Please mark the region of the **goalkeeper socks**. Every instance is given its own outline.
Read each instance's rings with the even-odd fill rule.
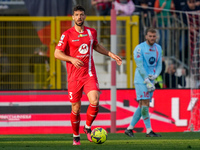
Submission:
[[[75,112],[71,111],[71,123],[74,137],[79,136],[79,132],[80,120],[80,114],[76,114]]]
[[[147,135],[148,134],[153,130],[151,128],[147,128],[146,131]]]
[[[87,112],[87,116],[86,125],[90,127],[95,119],[98,113],[99,109],[99,105],[94,105],[90,104],[88,107]]]
[[[138,105],[138,107],[135,112],[133,116],[132,120],[128,128],[127,127],[128,130],[133,129],[135,125],[139,120],[141,117],[141,109]]]
[[[151,126],[149,114],[149,107],[147,106],[142,106],[141,110],[141,114],[145,125],[146,127],[146,129],[151,128]]]

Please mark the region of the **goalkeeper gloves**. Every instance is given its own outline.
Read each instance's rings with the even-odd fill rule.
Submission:
[[[151,80],[155,80],[157,77],[157,75],[151,75],[149,74],[148,78]]]
[[[149,79],[150,78],[146,78],[144,81],[144,82],[146,85],[148,92],[153,92],[155,90],[155,86],[154,85]]]

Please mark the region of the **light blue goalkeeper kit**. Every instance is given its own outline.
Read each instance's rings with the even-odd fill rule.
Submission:
[[[147,84],[152,84],[153,87],[155,91],[155,86],[152,83],[154,82],[154,79],[150,79],[149,76],[153,76],[156,78],[160,73],[162,69],[162,51],[161,46],[155,43],[151,46],[146,43],[146,42],[147,41],[143,42],[137,46],[136,47],[134,51],[134,57],[136,64],[136,66],[134,82],[136,90],[137,100],[144,99],[150,99],[150,102],[153,95],[153,91],[151,92],[149,91],[148,86],[149,85]],[[149,83],[145,83],[146,80],[150,81],[149,82]]]
[[[161,46],[155,43],[152,46],[148,45],[146,41],[136,46],[136,47],[134,51],[134,57],[136,64],[136,68],[134,81],[137,99],[138,100],[144,100],[149,98],[150,102],[153,95],[153,91],[155,90],[155,87],[153,84],[155,78],[158,77],[162,69],[162,51]],[[147,133],[152,130],[151,127],[150,119],[149,114],[149,107],[144,105],[140,106],[136,109],[129,127],[132,129],[142,116],[145,125],[147,130]],[[149,91],[148,88],[149,90],[148,84],[152,84],[151,85],[154,89]],[[149,81],[147,82],[144,81]]]
[[[136,47],[134,51],[134,58],[137,66],[136,69],[135,74],[134,83],[145,84],[144,81],[150,75],[154,75],[159,76],[160,73],[162,69],[162,51],[161,46],[156,43],[153,44],[153,46],[148,45],[145,40],[145,42],[143,42],[137,46]]]

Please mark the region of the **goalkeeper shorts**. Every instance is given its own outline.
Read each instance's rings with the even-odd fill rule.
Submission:
[[[151,103],[152,95],[153,97],[153,92],[148,92],[146,85],[147,84],[141,84],[137,83],[136,82],[135,87],[136,92],[137,100],[145,100],[149,99]]]

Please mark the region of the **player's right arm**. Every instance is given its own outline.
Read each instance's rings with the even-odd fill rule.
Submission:
[[[147,74],[143,64],[144,59],[142,54],[142,50],[140,46],[137,46],[134,51],[134,57],[136,64],[138,70],[140,74],[144,80],[147,78],[148,78],[148,74]]]
[[[71,62],[76,68],[80,68],[85,64],[80,60],[78,59],[67,55],[62,51],[58,49],[56,49],[54,53],[55,58],[59,59],[59,60]]]
[[[54,57],[58,59],[63,61],[70,62],[77,68],[79,68],[83,66],[85,64],[82,61],[74,57],[72,57],[68,55],[67,56],[65,52],[68,48],[66,47],[70,46],[68,44],[68,36],[69,34],[67,30],[66,32],[65,32],[62,34],[58,44],[57,45],[54,53]]]
[[[148,92],[153,92],[155,89],[155,87],[151,82],[148,77],[148,75],[145,69],[143,64],[144,62],[144,58],[142,52],[142,48],[139,46],[137,46],[134,51],[134,57],[138,71],[140,75],[141,75],[143,79],[145,84],[146,84]]]

